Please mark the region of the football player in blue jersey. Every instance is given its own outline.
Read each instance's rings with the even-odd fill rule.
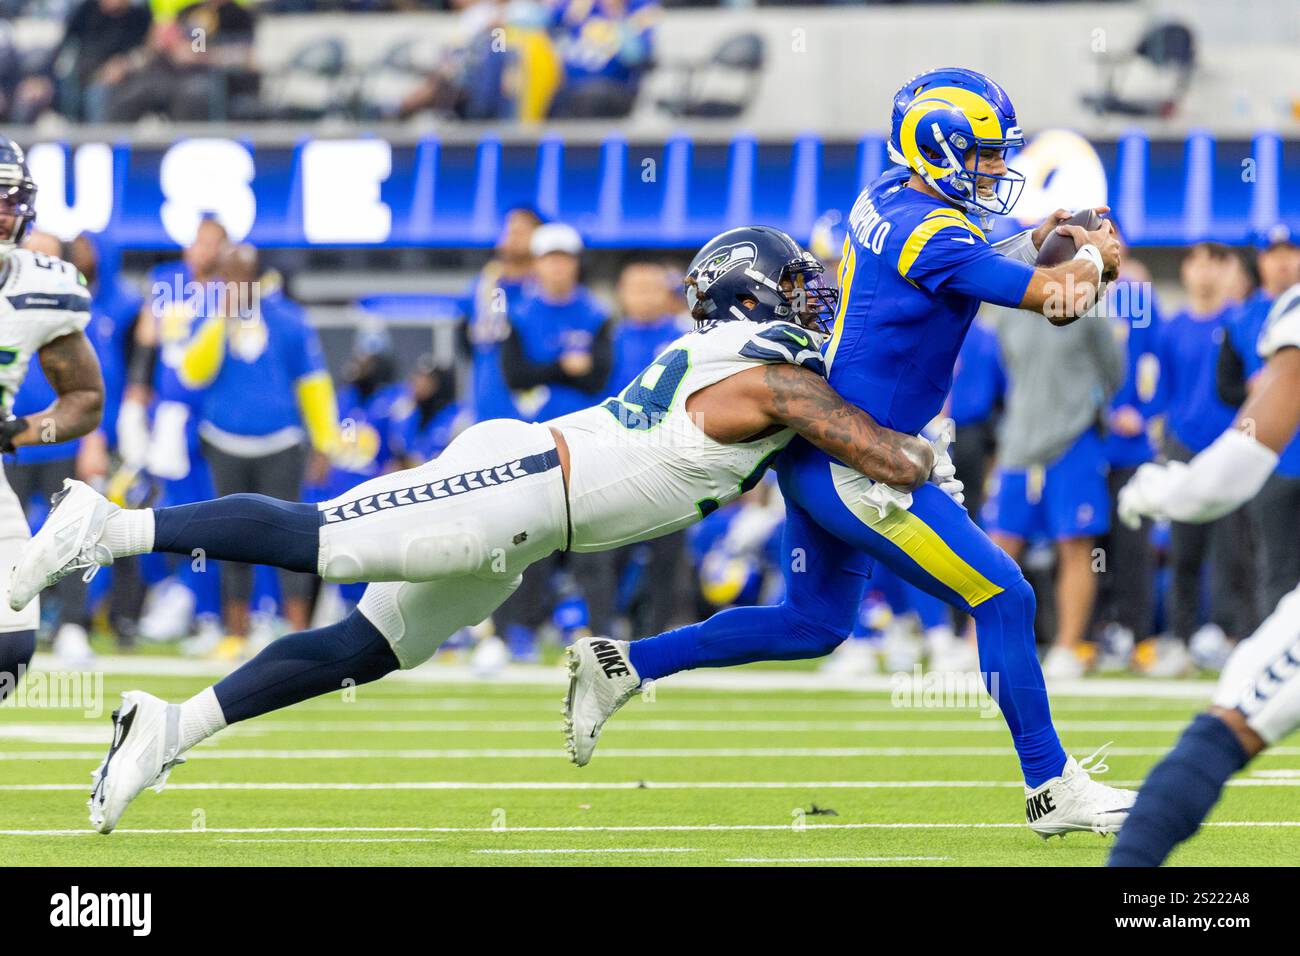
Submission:
[[[1118,274],[1120,245],[1109,223],[1092,232],[1064,223],[1066,211],[996,247],[986,239],[987,218],[1011,212],[1023,185],[1023,176],[1007,166],[1007,154],[1024,143],[1009,96],[995,82],[973,71],[947,69],[913,78],[896,95],[889,152],[908,169],[892,168],[863,191],[852,208],[839,274],[841,297],[825,353],[830,383],[840,394],[890,427],[915,435],[939,412],[950,388],[956,355],[982,301],[1027,309],[1060,326],[1076,320],[1096,303],[1100,284]],[[974,616],[984,679],[1006,718],[1024,773],[1027,823],[1043,837],[1074,831],[1116,832],[1135,796],[1100,784],[1064,750],[1054,728],[1034,640],[1035,596],[1015,561],[994,545],[954,499],[932,484],[904,496],[864,477],[798,439],[778,459],[778,472],[788,508],[785,544],[786,599],[778,606],[730,609],[704,622],[619,647],[628,668],[589,668],[582,641],[571,652],[571,689],[573,734],[585,740],[574,752],[588,756],[605,720],[642,682],[694,667],[816,657],[830,652],[850,633],[872,563],[884,564],[904,580]],[[1053,230],[1075,240],[1077,256],[1055,267],[1035,267],[1038,248]],[[847,572],[857,572],[859,588],[825,590]]]

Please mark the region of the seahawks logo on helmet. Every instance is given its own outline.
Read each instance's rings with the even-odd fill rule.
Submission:
[[[700,266],[695,278],[695,283],[700,292],[705,292],[723,275],[736,268],[747,268],[757,261],[757,249],[752,243],[742,242],[720,248],[717,253]]]

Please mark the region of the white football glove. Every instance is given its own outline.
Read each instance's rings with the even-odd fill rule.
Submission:
[[[938,438],[930,443],[934,453],[935,461],[929,480],[937,485],[950,497],[959,504],[964,505],[964,483],[956,477],[956,468],[947,449],[954,439],[951,420],[944,423]]]
[[[1134,476],[1120,491],[1118,501],[1118,513],[1121,521],[1128,527],[1135,530],[1139,528],[1144,517],[1158,519],[1165,518],[1171,489],[1183,476],[1188,467],[1184,462],[1171,462],[1164,464],[1149,463],[1140,466]]]

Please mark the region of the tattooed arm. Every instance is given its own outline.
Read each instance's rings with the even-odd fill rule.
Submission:
[[[41,367],[57,396],[53,404],[44,410],[25,417],[26,427],[9,436],[13,447],[68,441],[82,436],[93,430],[100,422],[104,398],[104,386],[97,357],[84,333],[74,332],[51,340],[38,351]]]
[[[725,444],[749,440],[780,427],[789,427],[827,453],[865,476],[909,493],[926,482],[934,465],[933,451],[927,441],[880,426],[868,413],[846,401],[817,373],[789,364],[773,364],[750,368],[689,396],[687,408],[707,435]]]

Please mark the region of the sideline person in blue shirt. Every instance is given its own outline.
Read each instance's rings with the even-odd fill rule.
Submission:
[[[1198,243],[1184,256],[1179,273],[1189,302],[1160,326],[1159,357],[1167,414],[1164,454],[1173,461],[1186,462],[1210,445],[1233,422],[1234,409],[1219,397],[1217,386],[1217,359],[1226,334],[1225,323],[1237,306],[1228,299],[1233,274],[1232,249],[1215,243]],[[1205,617],[1211,630],[1195,642],[1199,647],[1204,640],[1225,647],[1224,639],[1249,635],[1259,623],[1255,592],[1256,578],[1250,521],[1244,508],[1208,524],[1171,523],[1170,537],[1171,583],[1169,619],[1171,634],[1190,645]],[[1202,617],[1202,574],[1209,564],[1211,583],[1210,605]]]
[[[1256,348],[1267,314],[1278,295],[1300,281],[1300,243],[1286,224],[1278,224],[1256,236],[1256,265],[1260,286],[1229,318],[1217,371],[1217,391],[1226,404],[1236,408],[1244,403],[1264,366]],[[1261,551],[1261,583],[1260,608],[1271,609],[1300,581],[1300,472],[1300,437],[1283,450],[1277,468],[1248,507],[1253,516]]]

